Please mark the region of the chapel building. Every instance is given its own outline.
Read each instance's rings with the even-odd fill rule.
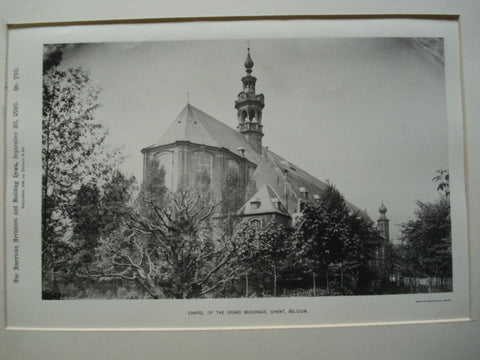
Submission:
[[[241,79],[243,86],[234,103],[237,121],[236,130],[188,103],[156,143],[143,149],[144,163],[144,178],[148,175],[151,160],[155,160],[165,170],[165,184],[172,192],[183,187],[190,187],[203,182],[209,188],[216,199],[235,198],[239,200],[229,212],[256,227],[262,227],[270,221],[288,225],[294,221],[299,212],[299,204],[303,201],[318,201],[319,195],[328,185],[261,144],[264,136],[263,111],[265,104],[265,96],[256,92],[257,78],[252,75],[254,63],[249,50],[244,64],[246,73]],[[351,211],[367,217],[366,212],[347,201],[347,206]],[[225,189],[225,183],[235,177],[236,189]],[[217,217],[225,216],[225,209],[218,209]],[[388,232],[388,222],[382,221],[382,228]]]

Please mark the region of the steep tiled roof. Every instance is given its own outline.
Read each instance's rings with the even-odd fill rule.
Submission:
[[[242,215],[251,215],[269,213],[277,213],[289,216],[284,205],[281,201],[279,196],[275,192],[269,185],[265,185],[250,199],[240,208],[237,214]]]
[[[197,144],[209,146],[226,148],[237,155],[237,148],[245,149],[245,158],[257,164],[259,160],[259,155],[251,146],[243,135],[225,124],[200,110],[191,104],[187,104],[176,118],[167,129],[159,141],[145,149],[153,148],[174,143],[177,141],[188,141]]]
[[[159,141],[143,150],[174,143],[178,141],[187,141],[197,144],[209,146],[226,148],[236,154],[239,147],[244,149],[246,158],[257,165],[255,175],[257,188],[262,188],[257,194],[272,198],[277,197],[282,201],[283,207],[287,205],[290,212],[294,211],[297,200],[302,197],[300,188],[305,188],[311,200],[314,194],[320,194],[327,184],[319,180],[305,171],[289,162],[277,154],[263,147],[261,154],[257,153],[241,133],[209,115],[188,103],[171,124]],[[288,167],[287,186],[289,196],[288,202],[285,196],[285,182],[284,171]],[[353,211],[357,211],[368,217],[364,211],[347,201],[347,206]],[[274,206],[270,202],[269,206]]]
[[[255,173],[257,187],[261,187],[266,184],[270,184],[276,191],[279,195],[282,202],[286,203],[290,212],[294,212],[299,198],[303,198],[299,188],[304,188],[308,193],[309,199],[313,199],[313,195],[319,195],[328,185],[313,176],[299,167],[287,161],[282,157],[264,147],[262,156]],[[354,212],[359,212],[362,216],[369,217],[365,212],[350,202],[346,201],[348,208]],[[285,170],[287,170],[286,180],[287,184],[288,199],[286,199],[285,192]]]

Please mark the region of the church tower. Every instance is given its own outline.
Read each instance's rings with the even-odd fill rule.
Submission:
[[[379,210],[380,216],[378,220],[377,221],[377,227],[380,233],[384,238],[385,240],[389,241],[389,220],[386,216],[387,209],[383,203],[382,201],[382,203],[378,210]]]
[[[235,108],[237,111],[237,120],[238,124],[237,128],[246,138],[258,154],[261,153],[262,147],[263,128],[262,123],[262,111],[264,107],[264,98],[263,94],[256,94],[255,91],[256,78],[251,75],[254,64],[250,55],[250,48],[248,48],[248,53],[244,65],[246,69],[246,75],[241,80],[243,84],[243,90],[238,94],[238,98],[235,102]]]

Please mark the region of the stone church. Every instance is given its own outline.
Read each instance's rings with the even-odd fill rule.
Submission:
[[[234,129],[188,103],[156,143],[143,149],[144,163],[144,179],[149,170],[148,166],[153,158],[165,170],[165,185],[173,191],[186,185],[191,186],[203,179],[208,179],[208,186],[216,199],[233,197],[239,200],[234,206],[234,214],[258,228],[273,220],[286,225],[291,224],[298,213],[298,204],[302,201],[318,201],[320,192],[328,185],[261,144],[264,135],[262,113],[265,103],[265,95],[256,93],[256,77],[252,75],[253,63],[249,50],[244,64],[246,73],[241,79],[243,87],[234,103],[238,126]],[[388,241],[388,220],[385,215],[386,209],[382,202],[378,227],[384,237]],[[234,189],[225,189],[225,181],[233,174],[236,180]],[[365,212],[347,201],[347,205],[351,211],[367,216]]]

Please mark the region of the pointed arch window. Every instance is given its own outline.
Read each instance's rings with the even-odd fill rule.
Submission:
[[[164,177],[165,185],[168,189],[172,190],[173,186],[173,164],[174,158],[172,152],[166,151],[167,152],[156,153],[155,158],[158,162],[158,167],[164,170],[165,174]]]
[[[254,218],[249,221],[249,226],[254,229],[258,230],[262,228],[262,221],[258,218]]]
[[[229,170],[233,170],[238,172],[240,169],[240,165],[234,160],[230,159],[228,162],[228,168]]]
[[[194,174],[205,173],[206,173],[211,176],[212,168],[212,155],[205,151],[197,151],[193,153],[192,158],[192,167]]]

